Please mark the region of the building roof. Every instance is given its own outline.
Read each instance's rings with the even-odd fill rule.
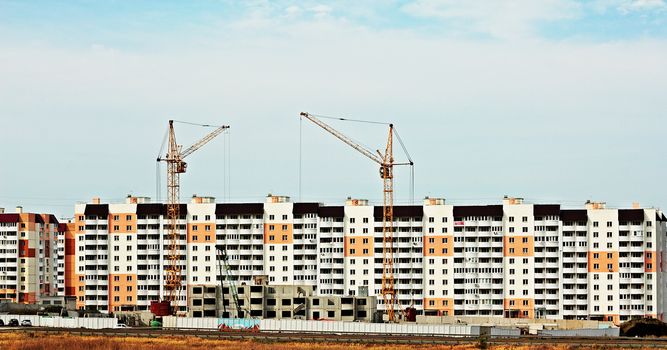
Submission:
[[[454,206],[453,211],[453,215],[455,218],[476,216],[479,217],[481,216],[486,217],[503,217],[503,205],[477,205],[475,206]]]
[[[36,223],[43,224],[45,223],[44,220],[41,215],[37,214],[35,215],[34,216],[34,222]]]
[[[20,214],[12,213],[2,213],[4,214],[0,214],[0,223],[18,223],[20,218],[19,215]]]
[[[644,210],[642,209],[619,209],[618,212],[618,218],[619,222],[638,221],[644,221]]]
[[[56,215],[50,214],[43,214],[43,216],[47,218],[48,223],[57,224],[59,224],[59,222],[55,216]]]
[[[164,205],[159,203],[139,203],[138,205],[137,203],[136,214],[139,215],[161,215],[165,209],[164,210]]]
[[[667,221],[667,216],[666,218],[663,212],[662,215],[660,213],[656,213],[656,219],[657,221],[661,221],[663,222]]]
[[[84,215],[101,216],[108,216],[109,212],[109,205],[107,204],[86,204],[85,206]]]
[[[559,216],[560,214],[560,205],[556,204],[537,204],[533,205],[533,212],[534,216]]]
[[[264,208],[262,203],[226,203],[224,204],[217,204],[215,215],[241,215],[245,214],[256,215],[264,215]]]
[[[560,217],[562,221],[588,221],[587,210],[583,209],[568,209],[566,210],[561,210],[560,213]]]
[[[340,218],[344,217],[344,207],[342,206],[321,206],[318,211],[318,215],[321,217],[340,217]]]
[[[187,204],[182,203],[180,204],[179,205],[179,216],[185,216],[187,213]],[[162,211],[162,215],[166,217],[167,215],[168,204],[163,204]]]
[[[293,214],[297,215],[313,213],[318,213],[318,212],[320,205],[319,203],[294,203],[293,208]]]
[[[423,206],[393,206],[393,217],[423,217]],[[374,206],[374,218],[383,218],[383,206]]]

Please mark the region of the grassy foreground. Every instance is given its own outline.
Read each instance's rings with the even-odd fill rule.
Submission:
[[[380,345],[321,343],[268,343],[247,341],[208,340],[197,338],[167,338],[113,337],[79,336],[67,335],[45,335],[34,333],[22,333],[0,333],[0,349],[5,350],[205,350],[322,350],[326,349],[341,350],[347,349],[356,350],[408,350],[417,349],[450,350],[471,350],[479,348],[479,344],[453,346],[445,345],[436,346],[428,345]],[[585,349],[580,347],[554,346],[522,347],[488,346],[489,350],[566,350]],[[605,348],[593,346],[589,349],[603,349]]]

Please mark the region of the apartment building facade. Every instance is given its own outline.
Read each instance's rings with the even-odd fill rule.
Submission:
[[[43,298],[51,297],[65,294],[63,275],[59,274],[64,264],[64,255],[61,255],[62,237],[59,232],[59,224],[54,215],[30,213],[24,212],[21,207],[17,207],[15,213],[5,213],[5,209],[0,209],[0,300],[4,300],[21,303],[37,303]]]
[[[666,249],[667,220],[660,210],[651,208],[607,209],[603,203],[586,203],[582,209],[566,209],[550,204],[529,204],[518,198],[505,198],[501,204],[474,206],[448,205],[443,199],[427,198],[422,205],[394,207],[394,270],[399,308],[416,307],[418,314],[566,319],[594,319],[620,322],[633,317],[647,316],[663,319],[667,285],[663,260]],[[213,198],[194,197],[190,203],[182,204],[179,230],[183,288],[179,296],[180,309],[187,312],[189,291],[195,286],[219,287],[224,272],[219,262],[219,248],[224,245],[230,266],[229,273],[239,286],[254,284],[255,276],[266,276],[269,285],[294,285],[311,286],[316,296],[377,296],[379,311],[385,308],[380,294],[382,271],[382,208],[369,205],[368,201],[350,199],[342,206],[328,206],[315,203],[292,203],[288,197],[269,196],[265,203],[217,204]],[[164,205],[133,197],[123,204],[103,204],[96,201],[75,206],[75,218],[65,235],[65,291],[77,297],[78,306],[108,312],[124,310],[148,310],[151,301],[161,299],[168,246]]]

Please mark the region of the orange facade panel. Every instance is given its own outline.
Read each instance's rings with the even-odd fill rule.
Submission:
[[[207,223],[187,224],[187,243],[215,243],[215,224],[211,222]]]
[[[618,262],[619,256],[618,251],[588,251],[588,271],[591,272],[605,273],[612,272],[618,272],[619,268],[619,264]]]
[[[535,306],[534,299],[530,298],[505,298],[504,301],[504,305],[505,317],[512,318],[524,318],[533,319],[535,315],[534,316]]]
[[[81,234],[85,233],[85,226],[84,215],[82,214],[75,214],[74,228],[73,233],[76,234]]]
[[[35,256],[35,248],[30,248],[29,245],[29,240],[25,239],[20,239],[18,240],[19,244],[19,257],[24,258],[34,258]]]
[[[137,299],[137,278],[136,274],[109,274],[109,311],[118,311],[118,308],[125,305],[136,305]]]
[[[134,213],[115,213],[109,214],[108,229],[109,233],[137,233],[137,215]]]
[[[77,302],[76,303],[77,310],[82,308],[85,307],[85,275],[81,274],[73,275],[73,281],[71,285],[74,289]]]
[[[527,257],[534,256],[534,236],[520,236],[504,236],[504,249],[503,247],[504,256]]]
[[[293,225],[285,223],[273,223],[271,224],[264,224],[264,244],[293,244]]]
[[[35,214],[29,213],[20,213],[19,216],[20,230],[23,231],[31,231],[31,232],[36,230],[36,221]]]
[[[353,236],[355,237],[346,236],[344,240],[344,256],[357,257],[368,257],[373,256],[374,252],[373,251],[374,242],[373,241],[373,236]]]
[[[424,256],[453,256],[453,236],[423,236],[424,243],[423,252]]]
[[[75,237],[76,223],[65,223],[60,225],[59,230],[64,233],[65,239],[65,258],[64,256],[65,264],[65,296],[76,296],[76,293],[78,285],[78,281],[76,273],[76,241]]]
[[[437,310],[440,316],[454,316],[454,298],[424,298],[424,310],[429,311]]]
[[[646,250],[644,256],[645,260],[644,269],[645,267],[645,272],[656,272],[657,266],[657,255],[656,251],[652,250]]]

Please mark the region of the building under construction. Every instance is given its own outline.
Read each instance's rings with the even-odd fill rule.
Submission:
[[[395,310],[414,308],[417,314],[530,318],[611,320],[617,322],[637,317],[663,318],[667,293],[663,257],[665,252],[667,220],[660,210],[649,208],[612,209],[599,202],[587,202],[581,209],[565,209],[555,204],[530,204],[518,198],[504,198],[500,204],[468,206],[446,204],[444,199],[426,198],[421,206],[394,206],[395,228],[393,244],[396,299]],[[344,205],[332,206],[315,203],[292,203],[288,197],[269,195],[264,203],[215,203],[213,198],[193,197],[190,203],[181,204],[178,225],[179,264],[182,275],[182,288],[178,304],[181,314],[205,313],[206,297],[197,290],[217,295],[231,315],[241,306],[245,317],[260,317],[257,308],[253,309],[253,286],[262,286],[262,317],[281,317],[283,309],[266,301],[271,298],[267,288],[292,285],[290,308],[293,318],[302,298],[333,296],[343,298],[375,297],[377,310],[386,310],[381,292],[383,266],[382,235],[382,207],[371,206],[364,200],[348,199]],[[124,204],[91,203],[75,205],[75,219],[64,234],[74,241],[65,245],[75,251],[65,268],[73,285],[67,285],[65,290],[74,292],[79,307],[110,312],[124,310],[149,310],[151,301],[161,300],[164,293],[165,270],[169,248],[165,205],[150,203],[147,198],[130,197]],[[222,246],[228,266],[220,264]],[[258,283],[257,276],[266,276]]]

